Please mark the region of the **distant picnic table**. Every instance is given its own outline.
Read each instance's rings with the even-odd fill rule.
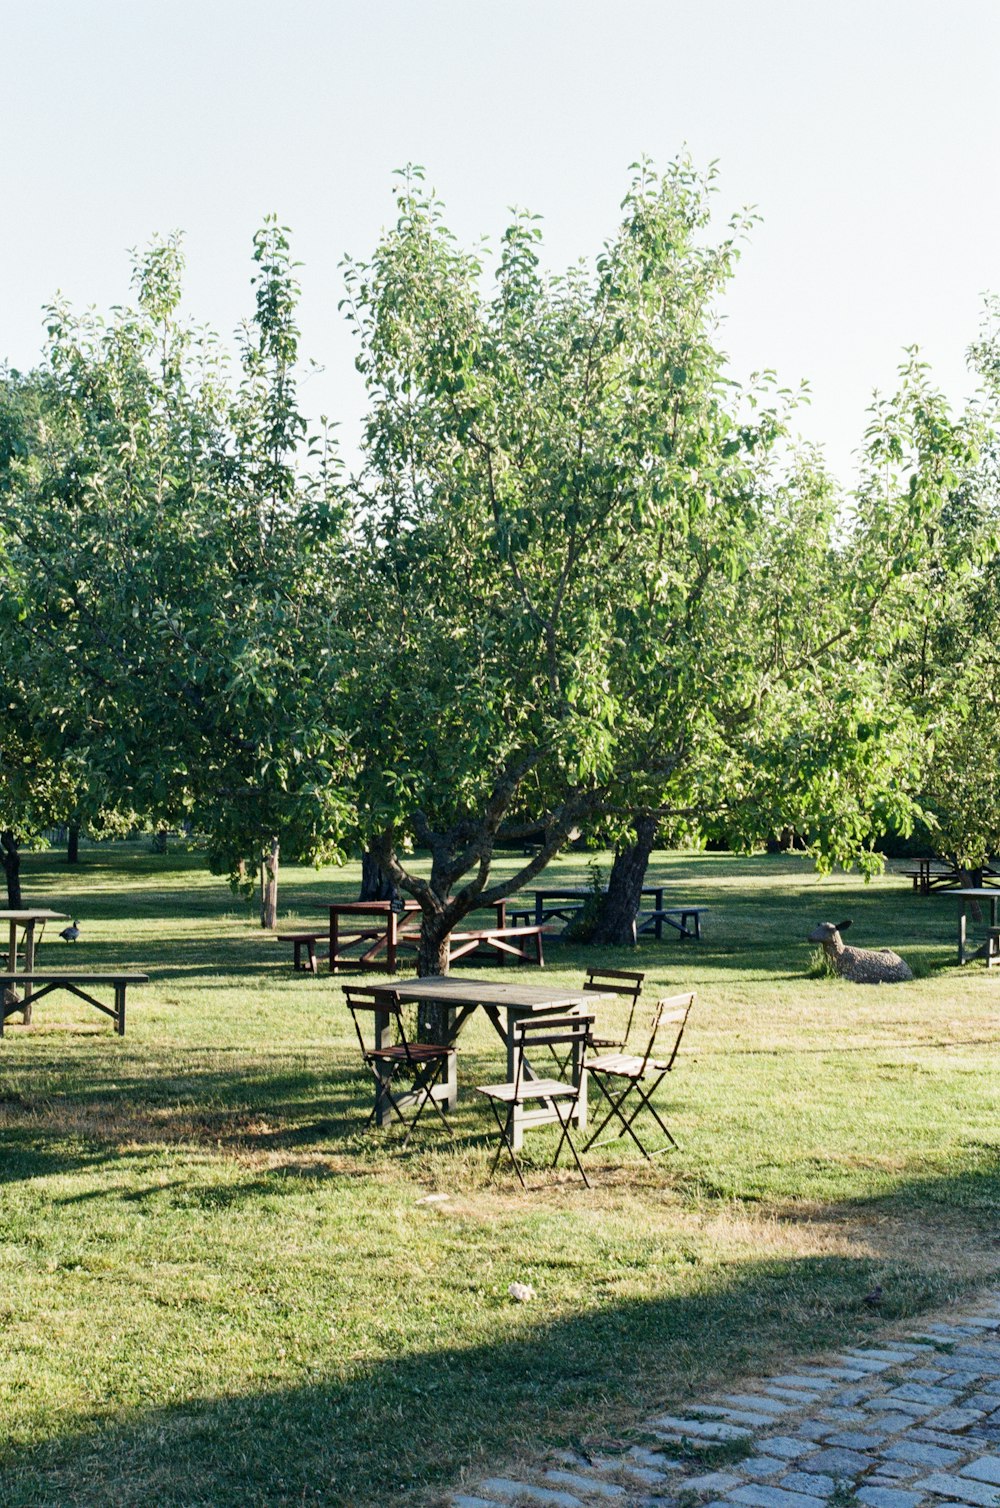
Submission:
[[[652,898],[652,910],[639,913],[637,920],[637,935],[652,932],[657,940],[662,940],[664,924],[678,932],[680,938],[700,940],[701,934],[700,918],[707,908],[694,906],[665,907],[664,900],[666,885],[654,885],[643,887],[640,896]],[[570,920],[594,891],[588,886],[535,888],[531,893],[534,897],[533,910],[514,911],[511,915],[528,919],[533,915],[535,925],[541,927],[551,919]]]
[[[1000,890],[996,887],[963,887],[951,889],[949,893],[959,900],[958,926],[958,964],[963,965],[970,960],[980,957],[984,959],[988,969],[1000,961],[1000,926],[998,922],[998,904],[1000,900]],[[983,901],[988,902],[990,909],[990,920],[984,943],[971,950],[967,945],[967,927],[969,910]]]
[[[324,931],[297,931],[277,934],[277,940],[293,944],[295,970],[316,974],[318,969],[317,946],[325,936],[329,941],[328,969],[332,974],[344,969],[381,970],[395,975],[402,953],[416,954],[419,947],[421,915],[417,901],[366,900],[328,903],[328,929]],[[449,936],[449,963],[453,963],[466,956],[485,954],[499,960],[544,965],[541,925],[507,925],[506,900],[500,900],[483,909],[495,912],[494,924],[474,926],[470,913]]]
[[[932,857],[919,857],[909,862],[916,867],[902,869],[898,872],[903,876],[911,879],[913,891],[927,895],[938,889],[955,890],[963,886],[970,876],[971,872]],[[988,866],[972,871],[981,877],[984,884],[994,880],[1000,881],[1000,872]]]

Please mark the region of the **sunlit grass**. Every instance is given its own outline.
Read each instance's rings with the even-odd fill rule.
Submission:
[[[645,943],[634,956],[655,991],[698,990],[685,1052],[670,1085],[670,1122],[683,1148],[650,1168],[620,1142],[590,1155],[595,1191],[542,1168],[555,1143],[546,1131],[527,1138],[538,1164],[527,1196],[508,1178],[486,1183],[492,1145],[487,1107],[463,1092],[453,1146],[430,1129],[400,1158],[395,1134],[362,1132],[369,1096],[337,981],[291,974],[290,951],[262,935],[250,912],[190,854],[156,856],[122,845],[85,851],[77,872],[55,854],[28,858],[27,898],[80,917],[81,943],[44,942],[43,963],[145,969],[152,981],[135,995],[124,1041],[87,1006],[56,994],[39,1003],[31,1030],[9,1025],[0,1056],[0,1502],[12,1505],[372,1504],[433,1497],[445,1484],[553,1440],[627,1429],[653,1407],[798,1350],[856,1337],[955,1296],[1000,1268],[995,1232],[998,1195],[998,975],[954,967],[955,901],[914,896],[900,879],[818,881],[801,859],[659,854],[653,864],[675,900],[708,906],[703,943]],[[910,985],[867,989],[809,976],[812,925],[849,915],[859,945],[894,945],[922,974]],[[357,894],[356,870],[284,873],[281,921],[317,922],[325,900]],[[500,1046],[485,1021],[474,1020],[460,1038],[460,1083],[467,1088],[501,1072]],[[578,983],[590,952],[550,945],[549,979]],[[586,855],[568,856],[550,878],[584,880]],[[506,1293],[515,1278],[533,1284],[536,1301],[517,1306]],[[860,1302],[876,1280],[885,1288],[880,1315]],[[538,978],[527,969],[490,977]]]

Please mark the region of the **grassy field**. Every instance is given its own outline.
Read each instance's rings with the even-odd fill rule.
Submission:
[[[0,1047],[0,1493],[4,1506],[156,1505],[167,1508],[435,1503],[449,1486],[553,1441],[622,1438],[649,1409],[810,1349],[876,1335],[884,1324],[950,1300],[1000,1272],[997,1059],[1000,977],[954,966],[955,901],[914,896],[900,878],[818,880],[800,858],[657,854],[650,872],[666,879],[672,901],[709,906],[703,942],[646,944],[633,957],[649,974],[648,992],[694,987],[699,994],[668,1102],[681,1149],[650,1167],[621,1142],[589,1154],[595,1189],[540,1169],[555,1133],[530,1135],[539,1164],[525,1196],[511,1175],[486,1183],[493,1148],[486,1104],[464,1093],[452,1146],[431,1126],[399,1157],[397,1133],[361,1133],[370,1098],[337,982],[292,975],[289,958],[193,854],[159,856],[121,845],[87,850],[74,871],[56,853],[27,858],[25,897],[81,918],[80,944],[44,943],[42,964],[146,969],[152,982],[135,993],[127,1038],[70,996],[42,1000],[30,1030],[12,1024]],[[850,915],[857,945],[895,945],[919,973],[913,984],[867,989],[809,975],[811,925]],[[313,923],[326,899],[357,894],[356,871],[285,872],[281,917]],[[499,1045],[484,1021],[474,1020],[460,1039],[460,1084],[488,1082],[502,1073]],[[588,961],[630,966],[633,958],[552,943],[548,976],[577,984]],[[546,876],[561,883],[584,879],[584,856],[567,857]],[[512,1279],[533,1284],[535,1302],[518,1306],[506,1294]],[[876,1281],[885,1289],[880,1313],[861,1302]]]

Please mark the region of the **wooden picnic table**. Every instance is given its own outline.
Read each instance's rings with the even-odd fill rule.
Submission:
[[[950,889],[947,893],[959,900],[958,928],[958,963],[963,966],[969,960],[979,957],[985,958],[988,966],[998,956],[996,943],[1000,941],[997,931],[998,923],[997,911],[1000,900],[1000,890],[994,887],[964,887]],[[990,926],[986,941],[975,949],[967,949],[967,925],[968,911],[972,904],[987,901],[990,907]]]
[[[396,995],[404,1003],[430,1003],[445,1007],[447,1024],[445,1042],[451,1046],[466,1022],[478,1008],[483,1010],[506,1047],[507,1081],[513,1083],[517,1066],[513,1024],[527,1016],[585,1011],[601,1000],[614,1001],[614,993],[549,986],[526,986],[445,975],[375,987],[376,1000],[380,989]],[[528,1110],[516,1110],[513,1128],[514,1150],[523,1145],[523,1132],[526,1126],[558,1121],[556,1109],[543,1104]],[[434,1093],[448,1109],[454,1107],[458,1096],[457,1073],[453,1058],[448,1079],[437,1086]],[[390,1045],[390,1014],[377,1011],[375,1021],[377,1047]],[[376,1094],[376,1119],[380,1125],[388,1124],[393,1112],[387,1096]],[[585,1075],[577,1105],[577,1121],[581,1127],[586,1125],[587,1109]],[[582,1052],[576,1052],[572,1063],[573,1083],[581,1083]],[[525,1060],[526,1077],[539,1077]]]
[[[561,887],[546,887],[533,890],[535,925],[542,925],[553,917],[569,921],[587,898],[594,893],[592,887],[586,886]],[[663,910],[664,886],[650,886],[642,888],[641,895],[654,897],[654,912]]]
[[[45,923],[50,920],[67,919],[66,915],[46,908],[0,909],[0,924],[6,921],[9,925],[8,971],[14,975],[18,974],[18,928],[23,934],[24,974],[32,974],[34,966],[36,944],[41,941]],[[31,1023],[31,1011],[32,987],[30,981],[22,987],[22,999],[17,1009],[22,1011],[25,1024]],[[38,938],[34,935],[38,924]]]
[[[335,974],[339,968],[383,968],[394,975],[400,951],[416,953],[419,945],[419,902],[411,900],[393,902],[386,900],[339,902],[329,904],[329,971]],[[491,933],[506,933],[506,899],[492,904],[496,917],[495,927],[478,929],[475,933],[460,923],[462,940],[475,948],[477,939],[488,942]],[[361,953],[346,953],[345,947],[368,942],[368,947]],[[499,949],[522,957],[511,944],[500,942]]]
[[[941,860],[933,858],[920,857],[910,861],[916,868],[905,868],[897,872],[912,880],[912,889],[923,895],[928,895],[938,889],[956,890],[962,886],[964,876],[962,870]],[[1000,873],[987,865],[978,870],[984,882],[995,879],[1000,881]]]
[[[641,897],[652,897],[652,909],[646,912],[640,911],[636,919],[637,935],[651,932],[661,942],[665,925],[678,932],[681,939],[701,939],[700,918],[707,908],[691,906],[664,906],[665,884],[655,884],[641,888]],[[594,890],[586,885],[560,888],[546,887],[533,890],[535,926],[541,926],[550,919],[570,920]],[[514,914],[531,915],[529,911]]]

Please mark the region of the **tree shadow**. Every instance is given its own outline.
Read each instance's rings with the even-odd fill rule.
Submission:
[[[269,1508],[297,1504],[342,1508],[420,1500],[467,1473],[486,1474],[525,1443],[531,1450],[637,1425],[658,1407],[683,1408],[685,1398],[754,1370],[779,1367],[789,1356],[877,1337],[886,1321],[914,1317],[943,1294],[893,1249],[877,1250],[880,1233],[899,1202],[927,1200],[929,1180],[920,1180],[891,1197],[842,1206],[839,1213],[870,1231],[875,1253],[759,1260],[714,1272],[710,1282],[682,1295],[600,1303],[592,1293],[581,1296],[580,1313],[552,1318],[531,1312],[533,1322],[483,1345],[455,1333],[432,1348],[357,1363],[332,1346],[325,1375],[224,1396],[192,1396],[170,1406],[125,1410],[82,1422],[39,1447],[10,1443],[0,1465],[0,1498],[8,1508],[63,1508],[70,1503],[113,1503],[118,1508]],[[988,1219],[1000,1187],[995,1167],[940,1181],[934,1197]],[[875,1272],[887,1287],[883,1310],[875,1316],[863,1304]],[[506,1296],[478,1301],[506,1307]]]

